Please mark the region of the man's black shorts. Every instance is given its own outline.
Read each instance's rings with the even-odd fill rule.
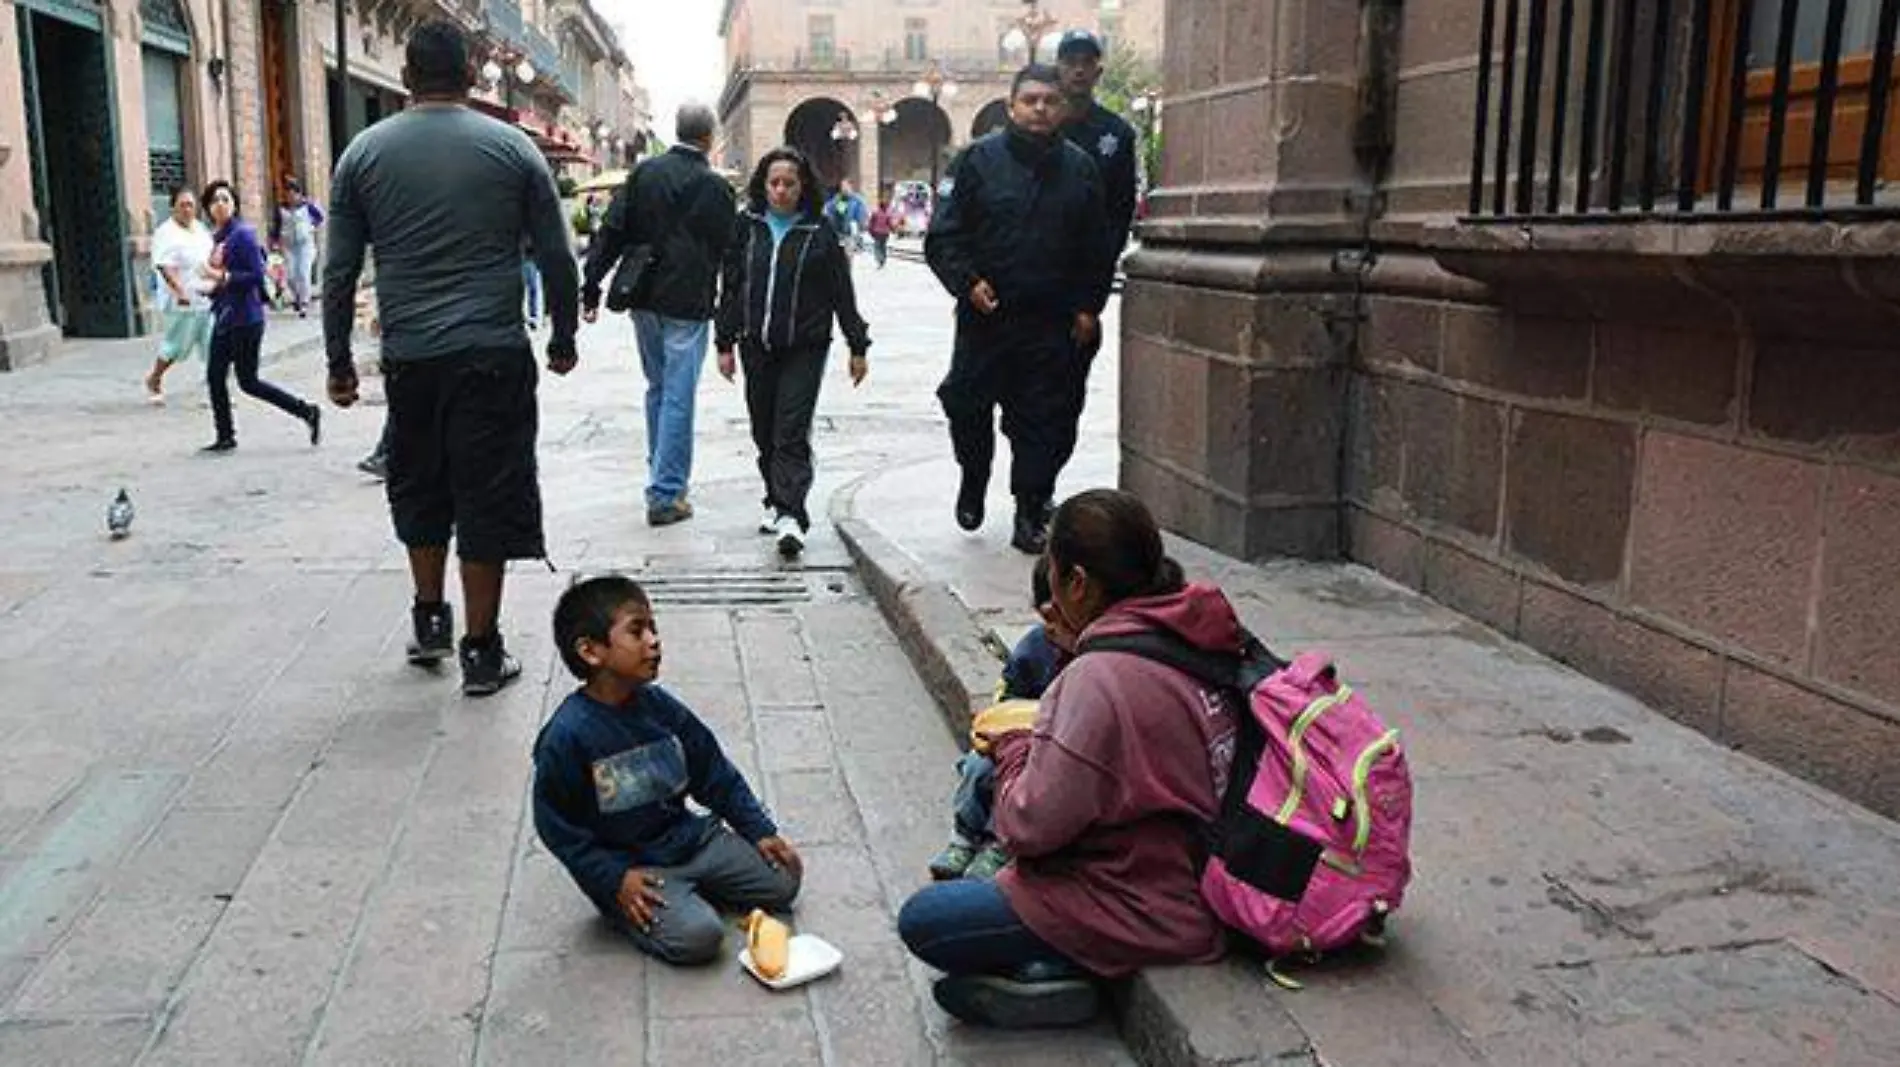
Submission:
[[[383,363],[391,424],[387,492],[397,537],[408,548],[446,546],[453,532],[461,559],[487,563],[546,557],[536,455],[538,427],[537,370],[530,348],[479,349],[423,361]]]

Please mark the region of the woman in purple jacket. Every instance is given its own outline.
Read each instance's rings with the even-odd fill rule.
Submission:
[[[218,180],[205,187],[201,200],[215,227],[213,255],[204,271],[213,284],[214,325],[207,370],[207,383],[213,409],[216,440],[203,451],[220,454],[237,448],[227,379],[234,366],[241,391],[276,407],[307,424],[311,446],[320,442],[321,411],[316,407],[259,378],[260,349],[265,327],[263,291],[266,261],[255,230],[240,218],[237,194],[228,181]]]

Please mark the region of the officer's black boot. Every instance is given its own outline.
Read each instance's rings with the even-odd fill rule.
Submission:
[[[1032,556],[1041,555],[1046,547],[1047,531],[1050,513],[1047,501],[1034,497],[1020,496],[1017,498],[1013,534],[1011,543],[1017,550]]]
[[[963,530],[973,532],[982,527],[985,517],[985,501],[989,476],[988,469],[977,470],[967,466],[962,468],[962,476],[955,507],[956,521]]]

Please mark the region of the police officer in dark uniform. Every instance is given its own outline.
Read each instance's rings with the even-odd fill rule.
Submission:
[[[1065,105],[1057,69],[1034,64],[1018,74],[1011,90],[1009,125],[972,143],[950,167],[951,190],[932,220],[924,248],[929,266],[957,302],[955,345],[951,369],[938,390],[962,476],[955,509],[958,524],[971,532],[980,527],[995,448],[994,411],[999,405],[1013,457],[1010,486],[1016,505],[1012,546],[1035,555],[1044,549],[1057,476],[1075,448],[1089,353],[1100,343],[1099,315],[1108,298],[1114,257],[1107,244],[1101,179],[1093,161],[1060,134]]]
[[[1093,95],[1103,73],[1103,49],[1100,39],[1086,29],[1072,29],[1063,35],[1057,48],[1057,63],[1068,108],[1062,130],[1065,137],[1093,158],[1101,174],[1106,205],[1105,228],[1112,255],[1118,258],[1130,234],[1138,197],[1138,134],[1130,123],[1098,102]]]

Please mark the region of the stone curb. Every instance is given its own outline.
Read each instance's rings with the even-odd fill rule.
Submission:
[[[1236,962],[1209,966],[1148,969],[1114,990],[1112,1002],[1120,1033],[1136,1060],[1147,1067],[1289,1067],[1321,1064],[1311,1043],[1252,966]],[[947,583],[931,578],[923,564],[855,514],[856,492],[873,479],[902,471],[902,464],[863,478],[837,491],[828,514],[865,584],[960,743],[967,734],[973,712],[989,702],[1001,663],[986,638],[985,630]]]

